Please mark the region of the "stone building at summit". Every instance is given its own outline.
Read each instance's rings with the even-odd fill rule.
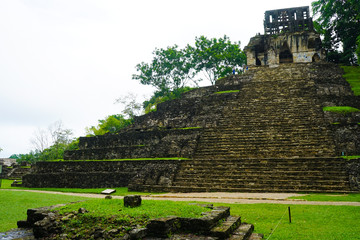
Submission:
[[[314,31],[312,19],[309,12],[309,6],[304,7],[293,8],[273,10],[265,12],[264,27],[264,35],[257,35],[251,39],[248,45],[244,49],[247,56],[247,62],[249,66],[254,66],[267,65],[271,67],[275,67],[282,63],[304,63],[315,62],[325,59],[325,53],[321,47],[321,42],[320,35]]]

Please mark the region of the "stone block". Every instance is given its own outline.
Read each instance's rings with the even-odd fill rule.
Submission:
[[[130,196],[125,196],[124,199],[124,206],[127,207],[139,207],[141,204],[141,200],[142,202],[141,196],[137,195],[128,195]]]

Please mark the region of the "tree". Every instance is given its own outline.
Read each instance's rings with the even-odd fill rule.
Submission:
[[[155,87],[158,94],[162,96],[166,96],[171,92],[181,88],[193,86],[198,86],[198,82],[202,80],[199,76],[204,75],[213,85],[217,79],[231,73],[233,67],[243,65],[246,61],[246,57],[244,53],[240,48],[240,42],[232,43],[228,37],[207,39],[206,37],[202,36],[195,39],[195,47],[188,45],[183,49],[179,49],[177,45],[163,49],[156,49],[153,53],[154,57],[151,63],[141,63],[136,66],[138,74],[134,74],[132,78],[139,81],[145,85],[151,85]]]
[[[73,132],[69,129],[64,129],[63,124],[61,121],[58,121],[48,126],[47,130],[39,128],[34,134],[34,136],[31,140],[31,142],[37,151],[41,152],[43,151],[47,148],[53,145],[60,144],[68,144],[72,141],[71,137]]]
[[[191,83],[196,85],[198,83],[193,79],[196,73],[191,59],[191,55],[186,50],[182,49],[178,49],[177,45],[163,49],[156,49],[153,53],[154,57],[151,63],[145,63],[143,62],[137,65],[136,64],[136,69],[139,74],[134,74],[132,78],[135,80],[140,80],[141,83],[145,85],[151,85],[155,87],[158,91],[166,93],[179,88],[183,87],[191,82]]]
[[[244,52],[240,49],[240,42],[232,43],[226,35],[222,38],[217,39],[215,38],[209,39],[203,36],[196,38],[194,48],[188,45],[189,52],[192,52],[195,68],[197,72],[203,72],[206,77],[211,83],[211,84],[215,84],[215,81],[219,78],[225,76],[232,73],[232,68],[238,66],[242,66],[246,61],[246,56]]]
[[[0,152],[3,151],[3,150],[0,146]]]
[[[98,120],[99,124],[96,126],[91,126],[90,128],[86,128],[87,136],[91,136],[102,135],[106,133],[114,133],[128,126],[132,123],[132,119],[125,119],[124,115],[119,114],[115,114],[117,115],[112,115],[107,117],[103,120]]]
[[[122,114],[126,117],[130,119],[132,119],[136,116],[138,116],[142,113],[142,109],[141,104],[136,101],[137,97],[136,95],[132,93],[128,93],[127,95],[116,99],[115,103],[119,103],[123,105],[124,107]]]
[[[355,52],[357,47],[357,39],[360,35],[360,0],[318,0],[312,3],[314,16],[318,15],[317,21],[318,29],[321,28],[321,32],[325,37],[325,43],[329,45],[327,50],[332,53],[336,52],[340,42],[344,51],[341,54],[341,62],[348,64],[356,64]]]
[[[360,34],[357,38],[357,47],[356,51],[358,62],[359,64],[360,54]]]

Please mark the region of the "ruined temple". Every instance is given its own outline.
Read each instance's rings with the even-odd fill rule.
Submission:
[[[128,186],[130,190],[145,191],[226,191],[275,192],[348,192],[360,190],[360,160],[347,161],[339,156],[344,155],[360,155],[360,113],[341,114],[323,111],[324,106],[345,106],[360,107],[360,99],[353,94],[350,86],[342,76],[344,72],[339,66],[321,61],[324,57],[321,47],[319,35],[313,31],[308,7],[297,8],[269,11],[265,13],[265,35],[256,35],[245,49],[248,58],[249,70],[243,74],[229,76],[219,80],[213,86],[203,87],[184,93],[181,98],[159,104],[156,111],[136,118],[132,125],[115,134],[80,138],[79,150],[67,151],[62,162],[38,162],[34,168],[34,172],[23,177],[23,184],[28,187],[78,187],[83,188]]]
[[[309,13],[309,7],[297,7],[299,8],[280,9],[265,12],[264,29],[264,35],[258,35],[252,38],[244,50],[247,56],[247,62],[249,66],[258,66],[263,65],[274,67],[282,63],[303,63],[316,62],[325,59],[325,53],[321,46],[321,42],[320,35],[314,31],[312,19]]]

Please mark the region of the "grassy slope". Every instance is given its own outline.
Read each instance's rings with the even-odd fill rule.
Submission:
[[[360,67],[350,66],[342,66],[343,70],[344,68],[345,74],[344,76],[351,86],[353,91],[356,96],[360,95]]]

